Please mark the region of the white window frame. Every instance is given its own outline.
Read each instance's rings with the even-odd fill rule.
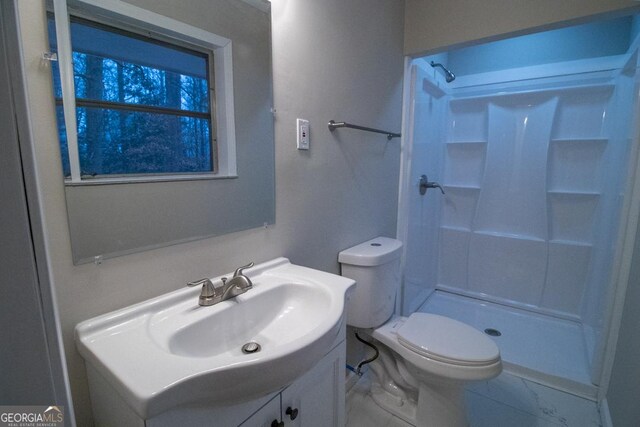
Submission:
[[[212,146],[212,150],[217,147],[217,173],[181,174],[171,174],[136,176],[100,177],[82,181],[80,169],[76,120],[76,109],[69,12],[66,0],[53,0],[61,86],[71,177],[65,182],[69,185],[104,184],[114,183],[229,178],[237,178],[236,155],[235,120],[233,90],[232,41],[228,39],[190,25],[118,0],[77,0],[72,3],[82,12],[97,17],[161,35],[168,38],[202,47],[213,52],[215,99],[215,116],[217,143]]]

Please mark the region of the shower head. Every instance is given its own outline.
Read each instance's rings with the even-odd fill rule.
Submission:
[[[455,75],[443,65],[442,64],[431,61],[430,65],[435,68],[435,67],[439,67],[443,69],[445,75],[445,79],[448,84],[454,80],[455,80]]]

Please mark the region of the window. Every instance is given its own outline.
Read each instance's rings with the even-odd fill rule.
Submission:
[[[74,16],[64,24],[69,31],[59,31],[60,22],[52,14],[49,18],[49,38],[52,52],[59,53],[60,66],[54,62],[52,66],[63,172],[68,181],[77,183],[112,178],[129,180],[133,177],[162,177],[184,175],[223,173],[226,177],[235,173],[233,153],[233,131],[229,136],[229,121],[222,123],[222,129],[217,127],[216,112],[215,70],[230,76],[225,68],[215,67],[214,49],[160,36],[151,38],[147,30],[145,35]],[[65,43],[59,43],[60,36],[69,38],[71,64],[66,71],[73,74],[72,78],[65,76],[64,57],[59,50]],[[73,82],[73,94],[65,96],[64,78]],[[225,144],[222,150],[218,150],[218,133]],[[234,105],[228,99],[221,106],[228,109]],[[68,126],[75,121],[75,132],[68,132]],[[220,162],[219,155],[228,157]],[[230,67],[230,54],[226,66]]]

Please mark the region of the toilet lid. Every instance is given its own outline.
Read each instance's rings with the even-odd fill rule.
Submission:
[[[500,353],[496,344],[481,332],[466,324],[447,317],[425,313],[413,313],[397,331],[398,341],[407,348],[422,355],[442,362],[460,365],[486,365],[499,361]]]

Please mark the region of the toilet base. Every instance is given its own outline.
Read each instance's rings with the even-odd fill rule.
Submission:
[[[419,388],[418,402],[401,398],[385,390],[378,384],[374,382],[371,389],[371,395],[375,403],[383,409],[410,424],[417,427],[469,427],[467,419],[464,402],[464,391],[461,384],[453,383],[428,384],[422,383]]]
[[[387,391],[378,384],[374,382],[371,388],[371,395],[374,402],[383,409],[410,424],[416,427],[416,420],[417,402],[404,398],[402,398]]]

